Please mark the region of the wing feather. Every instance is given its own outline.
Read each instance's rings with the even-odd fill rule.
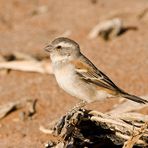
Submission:
[[[85,56],[83,56],[79,58],[80,59],[76,61],[72,61],[72,62],[75,66],[77,74],[84,80],[89,83],[91,83],[97,86],[102,87],[113,91],[120,92],[124,90],[122,90],[115,85],[106,75],[95,67],[92,62],[88,60]]]
[[[77,61],[72,61],[73,65],[75,65],[76,71],[79,76],[87,83],[91,83],[100,88],[100,87],[109,93],[112,94],[126,98],[134,101],[140,103],[148,103],[148,101],[134,95],[131,95],[127,93],[118,87],[110,80],[108,76],[107,76],[102,72],[95,67],[92,62],[87,59],[83,54]]]

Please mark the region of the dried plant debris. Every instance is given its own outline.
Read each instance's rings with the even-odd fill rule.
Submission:
[[[93,39],[99,36],[103,38],[104,40],[108,40],[115,37],[120,35],[127,31],[128,30],[137,30],[137,27],[133,26],[124,27],[123,25],[123,21],[119,18],[115,18],[101,22],[94,27],[90,32],[88,35],[89,40],[90,39]]]
[[[114,106],[113,107],[108,113],[110,114],[114,114],[115,115],[120,116],[121,113],[131,112],[139,110],[145,107],[148,107],[148,104],[142,104],[134,102],[130,100],[124,99],[122,99],[122,102],[117,104]],[[139,96],[142,98],[146,100],[148,100],[148,96]]]
[[[46,57],[33,56],[23,53],[16,52],[14,53],[3,55],[0,56],[0,70],[6,69],[9,70],[16,70],[28,72],[32,72],[43,73],[51,74],[52,72],[52,70],[51,65],[50,65],[48,60],[46,60]]]
[[[35,56],[28,54],[20,52],[14,52],[10,53],[11,52],[7,53],[0,53],[0,57],[3,57],[3,61],[16,61],[21,60],[19,61],[24,60],[37,60],[36,56]]]
[[[118,18],[115,18],[111,20],[107,20],[103,22],[101,22],[94,27],[90,32],[88,36],[90,39],[96,38],[98,35],[102,37],[107,40],[108,39],[112,36],[112,37],[115,36],[119,35],[119,33],[120,33],[123,26],[123,24],[122,20]]]
[[[33,99],[35,100],[29,100],[27,101],[28,111],[28,116],[31,117],[36,113],[36,107],[37,99]]]
[[[17,104],[18,106],[18,103],[16,102],[13,102],[6,104],[2,106],[0,106],[0,119],[4,118],[5,116],[11,112],[12,111],[17,109],[15,108],[18,108]]]
[[[33,116],[36,112],[36,107],[37,99],[32,100],[28,99],[23,99],[21,100],[10,102],[6,104],[0,106],[0,119],[4,118],[6,116],[12,112],[21,108],[25,106],[27,106],[27,116],[29,117]],[[20,117],[20,118],[24,118],[24,113],[22,114],[21,112]]]
[[[142,126],[141,127],[137,133],[133,133],[135,134],[130,137],[132,138],[129,138],[129,140],[125,142],[123,148],[133,148],[133,147],[138,140],[142,137],[148,127],[148,123],[146,123]]]
[[[120,148],[118,147],[131,148],[125,146],[130,145],[134,145],[132,146],[137,147],[142,148],[148,146],[148,116],[144,116],[147,117],[141,121],[136,121],[129,122],[130,118],[127,121],[127,118],[117,118],[113,116],[96,111],[92,111],[80,108],[77,109],[79,110],[73,110],[66,115],[62,117],[59,121],[55,126],[53,130],[54,135],[61,137],[61,138],[60,142],[55,143],[54,141],[52,142],[50,141],[47,145],[46,143],[46,148],[49,147],[55,147],[55,148],[59,147],[63,148],[72,147],[91,147],[104,148],[108,147],[113,148]],[[137,115],[135,113],[135,119]],[[140,125],[135,124],[140,123]]]
[[[44,61],[13,61],[11,62],[1,62],[0,65],[0,69],[16,70],[21,71],[28,72],[32,72],[43,73],[52,74],[52,69],[50,64],[48,63],[50,62]]]

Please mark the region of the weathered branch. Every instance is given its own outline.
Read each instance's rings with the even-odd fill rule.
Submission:
[[[141,148],[148,146],[148,116],[135,113],[136,114],[133,113],[135,121],[131,117],[130,119],[130,114],[126,116],[120,116],[120,118],[116,116],[111,115],[102,113],[97,111],[91,111],[80,108],[77,108],[77,110],[73,110],[62,118],[56,125],[54,128],[53,133],[54,134],[61,137],[62,141],[59,143],[54,144],[52,147],[56,147],[60,145],[63,145],[60,147],[70,147],[68,146],[75,147],[100,147],[102,148],[110,146],[111,147],[115,147],[120,146],[126,148],[132,148],[134,144],[134,146],[143,147]],[[141,116],[141,118],[138,117]],[[50,145],[46,146],[47,147]]]
[[[52,69],[50,64],[48,63],[50,62],[44,61],[11,61],[9,62],[1,62],[0,65],[0,69],[7,69],[16,70],[30,72],[46,73],[50,74],[52,73]]]

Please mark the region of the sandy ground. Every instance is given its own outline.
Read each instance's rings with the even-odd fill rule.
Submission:
[[[90,59],[117,84],[126,91],[138,95],[148,95],[148,48],[148,10],[143,13],[148,7],[148,1],[146,0],[94,0],[74,0],[76,1],[64,0],[59,1],[51,0],[50,1],[44,0],[6,0],[0,0],[0,53],[5,54],[11,52],[19,51],[27,54],[47,56],[47,53],[44,52],[43,47],[50,41],[56,37],[61,36],[67,32],[70,32],[69,37],[75,40],[80,44],[82,52]],[[8,73],[4,73],[0,71],[0,105],[3,105],[9,102],[26,98],[38,100],[36,106],[36,114],[30,118],[28,117],[23,120],[19,116],[27,110],[23,108],[13,112],[0,121],[0,148],[41,148],[51,137],[43,133],[39,129],[40,125],[47,126],[49,123],[63,115],[79,102],[76,98],[72,97],[59,88],[53,75],[41,74],[16,71],[11,71]],[[125,26],[134,26],[138,28],[137,30],[129,30],[120,36],[108,41],[105,41],[99,37],[92,40],[87,38],[89,32],[95,25],[102,21],[114,17],[122,18]],[[116,102],[116,99],[113,99],[103,102],[92,103],[88,108],[95,109],[104,112],[110,109],[112,105]],[[143,113],[148,114],[148,110],[144,110]]]

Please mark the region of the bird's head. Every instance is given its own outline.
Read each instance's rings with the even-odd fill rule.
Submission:
[[[79,56],[80,50],[79,45],[74,41],[68,38],[60,37],[58,38],[57,38],[50,43],[50,44],[45,47],[45,50],[50,53],[50,55],[52,62],[64,60],[71,60],[75,58],[77,58],[78,54]]]

